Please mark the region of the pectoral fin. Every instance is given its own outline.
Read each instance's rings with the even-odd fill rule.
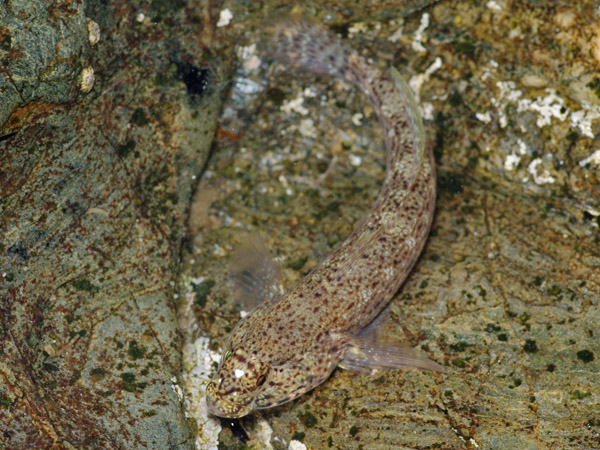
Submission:
[[[284,292],[280,267],[275,262],[270,255],[263,241],[258,234],[249,234],[244,236],[241,244],[234,252],[231,257],[229,271],[229,283],[234,298],[244,310],[251,311],[264,301],[270,302],[275,301],[282,296]]]
[[[403,343],[398,342],[376,332],[375,327],[369,326],[360,335],[345,338],[345,349],[343,357],[338,366],[347,370],[358,373],[374,373],[378,371],[395,370],[431,370],[447,373],[447,368],[431,360],[422,352]]]
[[[387,341],[381,342],[373,342],[361,340],[360,338],[351,339],[352,344],[348,346],[342,360],[337,366],[347,370],[358,373],[374,373],[378,371],[395,370],[432,370],[440,372],[448,372],[445,367],[427,358],[425,354],[405,344]]]

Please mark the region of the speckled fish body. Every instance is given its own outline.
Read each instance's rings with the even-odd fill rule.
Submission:
[[[233,263],[232,274],[239,295],[262,295],[265,301],[238,324],[230,336],[218,371],[207,389],[208,407],[213,414],[225,417],[241,417],[255,409],[272,407],[296,398],[326,380],[336,366],[360,372],[375,369],[393,369],[409,366],[439,370],[444,370],[434,362],[404,351],[402,347],[380,342],[368,328],[407,277],[424,247],[433,217],[436,196],[434,161],[431,152],[426,145],[422,122],[410,89],[395,71],[382,71],[337,37],[315,24],[291,20],[274,25],[272,51],[277,59],[316,73],[335,76],[353,83],[363,91],[373,106],[383,127],[387,152],[387,171],[380,195],[370,213],[340,247],[308,275],[292,290],[284,294],[279,294],[277,269],[265,258],[259,244],[253,244]]]

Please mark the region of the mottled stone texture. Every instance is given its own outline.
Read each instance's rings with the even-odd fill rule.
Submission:
[[[306,7],[321,22],[349,38],[366,56],[401,67],[409,79],[432,69],[420,86],[420,102],[427,113],[426,128],[435,153],[439,178],[436,216],[427,246],[411,275],[391,304],[387,334],[425,350],[432,358],[451,367],[449,375],[424,372],[389,372],[377,377],[358,376],[340,370],[315,390],[286,405],[259,413],[242,422],[252,432],[259,414],[272,426],[274,448],[286,448],[291,438],[317,449],[587,449],[600,447],[600,395],[597,388],[600,371],[600,296],[599,165],[592,156],[598,149],[600,106],[598,70],[598,10],[595,2],[471,2],[441,1],[406,18],[402,26],[381,11],[351,15],[336,2],[322,2]],[[363,95],[332,80],[288,71],[254,72],[248,63],[235,80],[207,177],[201,180],[199,204],[210,204],[195,240],[197,247],[187,257],[188,273],[216,282],[208,295],[195,306],[202,327],[221,347],[239,317],[227,289],[225,274],[230,255],[247,228],[263,234],[268,248],[282,259],[288,287],[292,287],[349,235],[375,202],[383,179],[385,155],[379,126]],[[249,27],[237,26],[236,41],[246,46],[259,41]],[[227,430],[220,435],[226,446],[236,448],[237,440]],[[234,17],[243,16],[244,7],[230,3]],[[246,86],[258,86],[259,92],[243,93]]]
[[[76,97],[78,89],[77,77],[90,59],[86,18],[84,1],[55,1],[8,0],[0,4],[0,99],[0,124],[4,123],[9,116],[18,107],[33,101],[61,103],[71,101]]]
[[[185,2],[11,1],[0,4],[0,83],[2,109],[0,116],[0,412],[0,448],[191,449],[194,444],[175,389],[180,368],[180,343],[175,316],[174,295],[179,255],[191,191],[208,153],[219,105],[221,58],[207,53],[215,13]],[[87,64],[95,68],[96,84],[86,96],[79,91],[78,73]],[[86,17],[100,24],[100,41],[92,48],[88,44]]]

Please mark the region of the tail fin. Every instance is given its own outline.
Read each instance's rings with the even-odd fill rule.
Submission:
[[[271,36],[267,49],[268,54],[275,59],[307,71],[315,73],[349,79],[349,63],[351,56],[357,52],[334,34],[328,31],[321,26],[298,18],[289,18],[277,21],[267,30]]]

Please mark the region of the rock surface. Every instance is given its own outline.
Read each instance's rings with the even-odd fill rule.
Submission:
[[[90,58],[90,52],[84,2],[51,2],[31,0],[10,0],[0,5],[0,59],[1,63],[0,76],[0,125],[18,108],[34,101],[41,102],[63,103],[75,99],[79,88],[77,80]],[[15,115],[13,125],[19,125]]]
[[[9,63],[0,71],[2,95],[0,118],[0,190],[2,198],[0,217],[0,355],[0,448],[192,449],[195,441],[178,396],[181,352],[174,300],[180,250],[192,189],[206,159],[214,131],[220,102],[220,79],[224,58],[209,50],[214,12],[186,2],[114,2],[96,1],[41,2],[33,1],[7,1],[0,6],[0,58]],[[79,76],[83,67],[94,67],[95,83],[82,91]],[[91,30],[100,41],[89,40],[87,23],[97,24]]]
[[[341,82],[273,68],[259,58],[261,20],[288,12],[289,7],[273,3],[231,1],[208,8],[191,1],[120,2],[95,0],[46,3],[22,0],[0,5],[0,233],[0,448],[244,448],[228,430],[212,441],[217,422],[201,415],[201,380],[209,376],[214,355],[240,317],[226,286],[227,259],[246,230],[258,231],[284,266],[287,285],[291,287],[342,241],[374,203],[386,167],[380,127],[362,95]],[[437,214],[429,242],[412,275],[391,303],[386,333],[420,348],[451,369],[449,373],[389,372],[376,376],[358,376],[340,370],[314,391],[290,403],[243,419],[255,448],[288,448],[290,441],[302,441],[308,448],[585,449],[600,447],[599,343],[600,249],[599,125],[600,121],[600,23],[595,2],[462,2],[417,0],[406,2],[305,2],[304,13],[336,31],[383,65],[399,66],[417,91],[438,163],[439,192]],[[211,157],[188,212],[191,193],[207,157],[224,88],[229,88]],[[88,94],[82,91],[81,71],[91,66],[95,78]],[[183,327],[185,386],[180,383],[181,342],[176,319]],[[100,40],[91,47],[89,19],[99,26]],[[240,64],[232,80],[227,73],[233,51]],[[177,392],[187,391],[188,421]]]
[[[600,322],[600,197],[598,144],[600,116],[598,10],[594,2],[463,2],[440,1],[404,18],[400,7],[395,15],[387,8],[365,10],[343,2],[307,3],[305,13],[335,30],[378,61],[400,67],[418,93],[438,165],[439,197],[435,223],[425,252],[410,277],[391,304],[387,333],[418,347],[451,369],[447,375],[424,372],[389,372],[376,376],[359,376],[339,370],[319,388],[286,405],[258,413],[242,421],[259,449],[267,439],[274,448],[287,448],[291,440],[302,441],[308,448],[369,449],[468,448],[491,449],[586,449],[600,446],[600,396],[596,387],[600,369],[600,341],[597,335]],[[192,207],[194,234],[184,264],[187,286],[198,327],[185,340],[209,334],[213,349],[221,348],[239,316],[227,290],[226,275],[229,255],[247,230],[257,231],[282,262],[289,287],[296,283],[347,236],[375,201],[384,172],[384,150],[377,120],[362,95],[338,81],[271,68],[257,61],[253,46],[261,40],[250,25],[257,13],[236,2],[224,3],[234,16],[229,27],[242,59],[221,119],[221,131]],[[244,447],[229,431],[223,431],[221,445],[230,449]]]

